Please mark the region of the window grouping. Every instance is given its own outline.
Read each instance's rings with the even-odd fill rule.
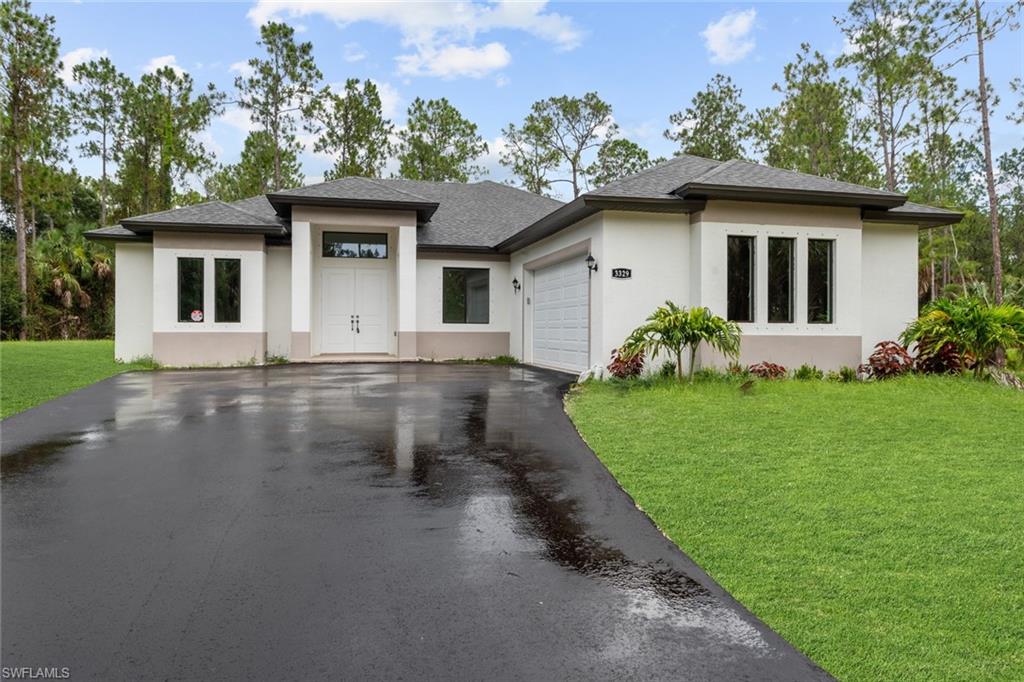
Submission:
[[[358,233],[336,232],[324,232],[322,239],[322,256],[332,258],[388,259],[388,252],[387,235],[383,233]]]
[[[178,321],[188,323],[201,323],[207,321],[207,315],[205,307],[205,259],[200,257],[179,257],[177,261],[178,307]],[[214,321],[220,323],[239,323],[241,319],[241,260],[236,258],[214,258]]]
[[[482,268],[443,268],[442,297],[442,323],[488,324],[489,320],[489,270]]]
[[[752,323],[756,321],[757,237],[744,235],[728,235],[727,241],[727,318],[732,321]],[[796,261],[796,238],[768,237],[767,242],[767,322],[772,323],[792,323],[796,321],[796,283],[798,275]],[[808,252],[806,272],[807,302],[807,324],[830,324],[834,323],[835,275],[835,241],[828,239],[808,239]]]

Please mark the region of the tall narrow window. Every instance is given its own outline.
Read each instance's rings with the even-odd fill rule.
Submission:
[[[241,271],[241,259],[226,259],[216,258],[215,263],[215,322],[240,323]]]
[[[442,287],[442,323],[468,323],[487,324],[489,320],[489,270],[477,268],[444,268]]]
[[[179,257],[177,261],[178,267],[178,322],[204,322],[204,258]]]
[[[834,282],[835,242],[831,240],[823,240],[809,239],[808,244],[808,269],[807,273],[808,295],[808,323],[829,324],[834,323]]]
[[[795,240],[791,238],[768,238],[768,322],[773,323],[792,323],[794,319],[794,266]]]
[[[727,249],[727,315],[729,320],[740,322],[754,322],[755,288],[755,238],[751,236],[728,236]]]

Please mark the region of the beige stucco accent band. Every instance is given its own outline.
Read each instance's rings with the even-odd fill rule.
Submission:
[[[153,332],[153,357],[155,362],[162,365],[179,367],[220,365],[225,366],[264,361],[266,352],[266,332],[233,332],[212,331],[208,332]]]
[[[819,206],[714,200],[707,202],[706,208],[700,212],[692,214],[691,222],[711,222],[762,225],[781,225],[799,227],[860,229],[862,225],[859,208],[847,208]]]
[[[416,332],[416,349],[419,357],[427,359],[440,360],[462,358],[472,359],[492,357],[509,354],[510,332]]]
[[[296,332],[291,332],[290,359],[297,360],[304,360],[311,358],[311,336],[310,332]]]
[[[856,367],[861,361],[861,336],[809,335],[755,335],[749,334],[741,337],[741,349],[739,363],[744,366],[764,361],[780,364],[789,369],[795,369],[803,364],[811,364],[823,370],[836,370],[844,366]],[[702,348],[700,359],[701,365],[723,367],[729,363],[721,354]]]
[[[263,234],[252,235],[234,234],[217,234],[190,232],[164,232],[156,231],[154,235],[154,247],[164,249],[195,249],[249,251],[263,251],[265,247],[265,239]]]

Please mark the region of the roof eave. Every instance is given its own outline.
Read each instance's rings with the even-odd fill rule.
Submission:
[[[498,254],[499,252],[496,247],[475,245],[458,245],[454,244],[450,245],[436,244],[417,244],[417,252],[448,252],[463,253],[486,254]]]
[[[149,234],[133,234],[129,235],[104,232],[97,230],[92,230],[82,233],[85,238],[96,241],[110,241],[133,242],[151,242],[153,237]]]
[[[499,243],[494,247],[498,252],[507,253],[527,246],[556,233],[562,229],[604,210],[615,210],[666,213],[690,213],[704,209],[705,201],[668,196],[664,198],[645,198],[583,195],[562,206],[515,234]]]
[[[352,199],[320,197],[308,197],[285,194],[268,194],[267,199],[279,214],[283,216],[285,211],[290,213],[291,207],[297,205],[304,206],[367,209],[411,210],[416,212],[418,224],[427,222],[436,211],[439,205],[435,202],[428,202]]]
[[[152,221],[122,221],[122,226],[134,232],[142,234],[150,234],[155,231],[198,232],[209,232],[221,234],[253,234],[276,235],[285,233],[285,227],[278,225],[242,225],[206,223],[199,224],[195,223],[168,223]]]
[[[765,189],[701,183],[689,183],[675,190],[675,195],[688,199],[731,199],[745,201],[757,201],[769,203],[787,203],[888,209],[903,205],[907,198],[902,194],[880,195],[851,192],[833,192],[779,189]]]
[[[862,213],[862,221],[867,222],[897,224],[908,224],[917,225],[919,229],[925,229],[955,224],[960,222],[966,214],[950,211],[940,214],[932,212],[904,212],[892,213],[888,211],[884,211],[865,209]]]

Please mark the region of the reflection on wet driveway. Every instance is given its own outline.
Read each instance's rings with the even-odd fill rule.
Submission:
[[[734,602],[657,531],[589,452],[560,408],[565,375],[525,368],[406,364],[396,365],[300,366],[122,375],[3,422],[3,666],[68,666],[75,679],[497,678],[502,679],[817,679],[826,675]]]

